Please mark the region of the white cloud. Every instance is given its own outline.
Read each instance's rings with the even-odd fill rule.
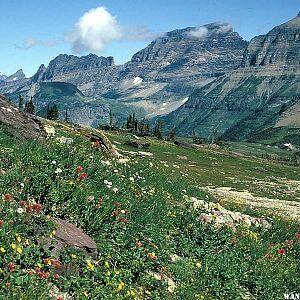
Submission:
[[[209,37],[210,35],[215,34],[225,34],[233,30],[232,24],[227,22],[218,22],[210,24],[204,26],[198,27],[191,30],[187,33],[190,37],[199,39],[203,40]]]
[[[112,41],[122,39],[122,31],[120,26],[117,21],[116,17],[112,16],[105,7],[98,7],[90,10],[83,15],[82,15],[70,33],[66,35],[66,40],[72,44],[73,51],[77,53],[82,53],[88,51],[92,51],[99,52],[104,50],[107,43]]]
[[[148,28],[149,27],[141,26],[134,26],[136,27],[131,27],[124,29],[123,30],[123,35],[124,39],[129,40],[152,40],[160,36],[160,34],[156,33],[155,33]]]
[[[191,37],[199,39],[205,39],[207,37],[208,33],[208,29],[206,27],[202,26],[203,27],[199,27],[188,32],[188,35]]]
[[[23,43],[22,46],[16,46],[17,48],[25,50],[28,50],[34,47],[39,46],[48,47],[52,47],[58,44],[58,42],[53,40],[44,41],[42,40],[37,39],[30,37],[28,38],[26,38]]]
[[[223,23],[218,23],[219,27],[216,31],[216,33],[224,34],[228,32],[233,30],[233,27],[231,23],[225,22]]]

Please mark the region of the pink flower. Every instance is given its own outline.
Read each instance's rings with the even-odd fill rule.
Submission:
[[[283,248],[279,249],[281,248],[277,249],[277,253],[281,255],[285,255],[285,249]]]

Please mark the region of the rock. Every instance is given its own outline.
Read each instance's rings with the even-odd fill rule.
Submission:
[[[95,258],[97,257],[97,246],[93,239],[86,234],[80,229],[74,225],[65,220],[55,218],[54,221],[57,226],[57,228],[55,238],[60,240],[64,243],[68,245],[77,249],[85,252],[92,257]]]
[[[130,140],[125,142],[126,145],[129,145],[135,148],[142,149],[148,149],[150,147],[151,143],[147,141],[141,140]]]
[[[17,107],[12,104],[7,102],[6,98],[0,95],[0,126],[4,126],[11,134],[19,138],[25,137],[26,138],[31,138],[42,139],[46,138],[46,133],[43,125],[40,119],[33,115],[23,112],[19,111]]]
[[[47,133],[47,137],[51,137],[51,136],[53,137],[54,136],[56,132],[54,127],[49,125],[44,124],[44,129],[46,132]]]
[[[97,258],[97,246],[93,239],[86,234],[80,229],[73,224],[65,220],[57,218],[52,218],[53,222],[55,223],[57,227],[56,232],[51,241],[47,239],[46,243],[51,251],[52,255],[57,256],[64,248],[65,245],[67,245],[85,253],[95,259]]]
[[[168,288],[167,288],[170,293],[173,293],[175,291],[176,287],[176,285],[173,279],[169,277],[164,274],[150,271],[149,270],[148,275],[149,275],[159,281],[166,281]]]

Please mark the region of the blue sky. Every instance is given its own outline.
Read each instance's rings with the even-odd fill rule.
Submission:
[[[241,0],[128,0],[49,0],[45,1],[37,0],[12,0],[8,1],[0,1],[1,20],[0,33],[1,38],[0,57],[0,72],[9,75],[22,68],[26,75],[33,75],[42,62],[47,66],[50,60],[59,54],[64,53],[81,55],[93,52],[99,55],[114,56],[116,63],[123,63],[129,60],[134,53],[148,45],[158,34],[180,28],[192,26],[198,26],[217,21],[230,22],[234,28],[244,39],[249,40],[256,35],[266,33],[275,26],[285,22],[297,15],[300,9],[299,0],[254,0],[245,2]],[[87,38],[86,33],[86,27],[93,32]]]

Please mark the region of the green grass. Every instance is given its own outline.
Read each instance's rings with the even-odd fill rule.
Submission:
[[[154,156],[158,168],[173,178],[179,179],[187,183],[202,187],[208,186],[223,187],[231,187],[239,191],[248,190],[256,196],[299,201],[300,199],[300,190],[297,188],[292,194],[287,181],[293,180],[300,181],[299,167],[286,165],[279,162],[275,162],[254,157],[248,157],[240,158],[225,150],[214,151],[206,148],[192,149],[185,149],[177,146],[169,142],[152,140],[152,145],[149,150]],[[278,155],[279,158],[284,158],[285,153],[289,155],[287,150],[269,148],[249,143],[230,143],[230,148],[234,151],[247,154],[248,151],[258,154],[263,153],[272,156]],[[108,134],[113,142],[121,143],[115,145],[127,150],[135,150],[123,144],[132,137],[113,132]],[[187,160],[178,158],[178,156],[186,156]],[[275,190],[273,184],[277,185]]]
[[[62,132],[58,135],[71,136],[75,142],[71,145],[60,144],[54,138],[40,144],[34,141],[19,142],[0,130],[0,196],[0,218],[3,222],[0,229],[0,299],[49,299],[50,284],[56,284],[60,294],[67,293],[75,299],[241,299],[247,290],[256,299],[282,299],[285,291],[296,291],[299,287],[299,223],[270,217],[272,227],[268,229],[236,225],[234,229],[228,226],[217,227],[212,224],[206,224],[199,221],[203,211],[193,209],[187,199],[194,197],[201,199],[211,198],[198,187],[210,183],[219,184],[223,182],[220,173],[221,169],[246,179],[258,172],[253,168],[262,164],[251,160],[241,160],[208,150],[185,150],[163,142],[154,142],[150,149],[155,157],[147,159],[133,158],[123,164],[105,155],[88,141],[79,136]],[[47,263],[47,259],[54,257],[36,241],[53,234],[53,225],[48,216],[59,217],[70,221],[80,227],[97,242],[98,257],[94,260],[68,247],[56,259],[63,265],[74,265],[77,271],[72,273],[57,269]],[[170,293],[167,283],[151,277],[148,272],[155,272],[172,279],[176,288]],[[290,167],[273,164],[266,166],[269,176],[294,169]],[[42,211],[20,211],[21,201],[25,201],[27,207],[36,203],[42,204]],[[127,137],[111,133],[111,141],[123,142]],[[187,155],[188,161],[178,160],[177,155]],[[180,258],[174,263],[170,257],[175,254]],[[172,173],[174,162],[180,167]],[[282,248],[286,249],[284,256],[277,251]],[[193,162],[197,166],[188,168],[187,164]],[[79,164],[83,169],[78,171]],[[291,177],[297,177],[293,172]]]

